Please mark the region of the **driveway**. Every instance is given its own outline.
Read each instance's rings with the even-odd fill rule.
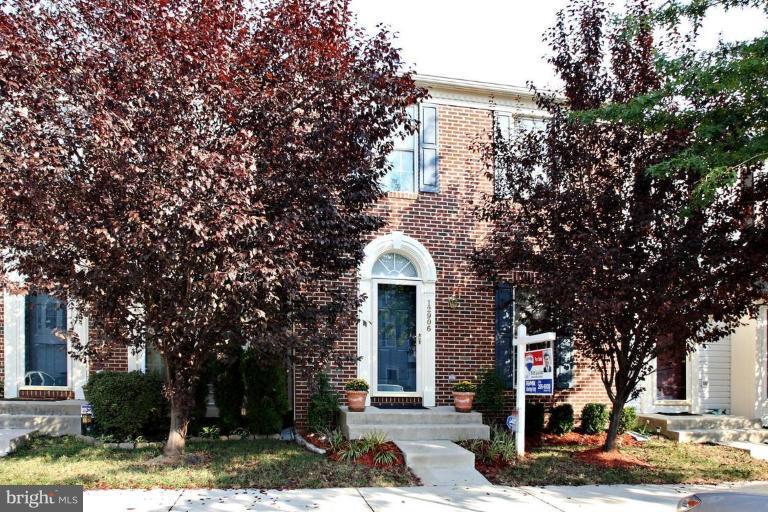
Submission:
[[[768,481],[755,483],[712,486],[692,486],[670,485],[636,486],[522,487],[487,486],[483,487],[418,487],[396,488],[358,488],[278,491],[242,490],[152,490],[148,491],[130,490],[86,491],[85,496],[85,510],[96,512],[107,510],[114,512],[201,512],[292,511],[389,512],[448,512],[459,511],[482,512],[569,512],[574,511],[673,512],[680,497],[701,490],[719,488],[743,489],[752,487],[768,493]]]

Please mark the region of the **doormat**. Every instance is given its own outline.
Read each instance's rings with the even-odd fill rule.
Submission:
[[[420,404],[396,403],[383,403],[381,404],[371,404],[375,407],[382,409],[412,409],[417,410],[421,409],[425,410],[428,409]]]

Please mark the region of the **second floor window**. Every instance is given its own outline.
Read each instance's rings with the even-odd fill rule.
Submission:
[[[535,131],[542,131],[546,129],[546,120],[541,118],[516,116],[509,112],[497,111],[494,117],[494,137],[500,139],[500,142],[508,142],[517,134]],[[494,194],[499,197],[508,198],[512,195],[512,187],[507,174],[507,170],[502,161],[497,160],[495,164],[494,177]],[[535,168],[531,170],[534,177],[544,176],[540,168]]]
[[[414,106],[409,108],[409,115],[419,121],[419,127],[418,131],[405,137],[395,139],[392,153],[388,157],[390,169],[383,180],[382,189],[388,192],[438,192],[438,121],[437,106],[424,104],[418,107]]]

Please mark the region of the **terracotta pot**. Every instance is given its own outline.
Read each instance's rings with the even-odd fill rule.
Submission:
[[[455,409],[458,412],[471,412],[475,395],[475,392],[460,392],[454,391],[453,393]]]
[[[349,410],[353,412],[363,412],[365,409],[365,403],[368,392],[366,391],[351,391],[347,390],[346,393]]]

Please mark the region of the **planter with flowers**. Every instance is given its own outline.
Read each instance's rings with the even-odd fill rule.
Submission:
[[[461,381],[453,384],[453,394],[455,410],[458,412],[471,412],[475,395],[475,391],[476,387],[475,384],[469,381]]]
[[[363,412],[365,409],[365,403],[369,388],[368,383],[363,379],[353,379],[348,381],[345,385],[347,399],[349,411],[356,412]]]

